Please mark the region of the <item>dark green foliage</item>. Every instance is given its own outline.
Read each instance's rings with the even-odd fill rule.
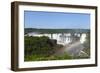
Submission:
[[[38,56],[38,54],[42,55],[46,55],[50,53],[50,49],[52,51],[53,48],[51,44],[49,44],[51,43],[47,41],[50,41],[49,38],[44,36],[40,37],[33,37],[25,36],[25,55],[30,55],[37,54]]]
[[[37,55],[25,56],[25,61],[39,61],[52,60],[62,60],[69,59],[67,60],[73,59],[72,56],[67,55],[69,54],[65,54],[61,56],[53,56],[55,55],[47,56]]]
[[[24,40],[25,38],[25,46],[24,44],[25,50],[25,54],[24,58],[26,58],[23,60],[28,61],[35,61],[50,60],[59,60],[68,59],[72,59],[70,58],[72,57],[67,54],[60,56],[56,56],[52,55],[56,52],[55,49],[56,49],[60,50],[58,49],[64,46],[60,45],[57,45],[57,41],[56,40],[52,40],[45,36],[39,37],[34,37],[30,36],[32,37],[28,36],[25,36]]]

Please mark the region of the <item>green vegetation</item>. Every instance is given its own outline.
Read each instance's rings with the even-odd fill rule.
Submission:
[[[84,54],[81,54],[81,56],[73,57],[66,53],[62,55],[59,56],[55,55],[53,54],[55,54],[57,50],[61,49],[61,48],[65,46],[58,44],[57,45],[57,40],[48,39],[50,38],[45,36],[40,37],[30,36],[25,36],[24,39],[25,44],[24,45],[25,48],[24,53],[25,51],[24,60],[27,61],[38,61],[53,60],[62,60],[69,59],[67,60],[72,59],[80,59],[89,58],[90,56],[90,31],[87,29],[38,29],[28,28],[26,29],[25,27],[25,34],[30,32],[34,32],[35,30],[35,32],[44,33],[49,33],[53,34],[51,33],[62,32],[82,32],[80,33],[85,32],[87,33],[86,41],[83,43],[84,49],[83,51],[86,53],[84,56]],[[75,37],[76,40],[80,38]],[[87,54],[87,57],[86,55]]]
[[[85,47],[83,51],[88,54],[88,57],[90,57],[90,33],[91,32],[87,33],[86,41],[85,41],[83,45],[85,46],[83,47]]]
[[[25,28],[24,31],[25,29],[25,34],[32,32],[47,33],[70,33],[68,32],[73,33],[82,33],[86,32],[84,33],[91,31],[88,29],[43,29],[31,28]]]
[[[59,60],[68,59],[72,59],[72,57],[67,54],[65,54],[61,56],[58,56],[52,55],[56,52],[55,49],[58,49],[64,46],[56,44],[57,41],[55,40],[51,40],[47,37],[45,36],[39,37],[35,37],[25,36],[25,45],[24,43],[25,49],[25,54],[24,58],[26,58],[23,60],[28,61],[37,61],[52,60]]]
[[[25,55],[29,55],[36,54],[45,55],[46,53],[46,55],[50,53],[50,50],[53,50],[53,47],[52,46],[54,45],[49,42],[49,38],[44,36],[42,37],[30,37],[26,36],[25,39]]]
[[[61,56],[53,56],[55,55],[47,56],[37,55],[25,56],[25,61],[41,61],[54,60],[63,60],[68,59],[69,60],[73,58],[67,54],[65,54]]]

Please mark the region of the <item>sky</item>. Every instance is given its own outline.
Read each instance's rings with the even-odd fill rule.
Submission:
[[[37,28],[41,29],[39,28],[50,29],[90,29],[90,14],[80,13],[69,13],[65,12],[67,13],[61,12],[50,12],[36,11],[24,11],[24,24],[25,28]]]

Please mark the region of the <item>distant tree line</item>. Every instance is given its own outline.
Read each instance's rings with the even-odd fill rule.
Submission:
[[[91,31],[88,29],[44,29],[32,28],[26,28],[24,29],[25,33],[26,34],[32,32],[47,33],[86,33]]]

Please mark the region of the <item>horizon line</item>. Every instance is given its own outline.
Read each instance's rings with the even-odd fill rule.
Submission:
[[[91,29],[89,28],[32,28],[31,26],[31,29]],[[26,29],[25,26],[24,28]],[[29,26],[28,28],[30,28]]]

